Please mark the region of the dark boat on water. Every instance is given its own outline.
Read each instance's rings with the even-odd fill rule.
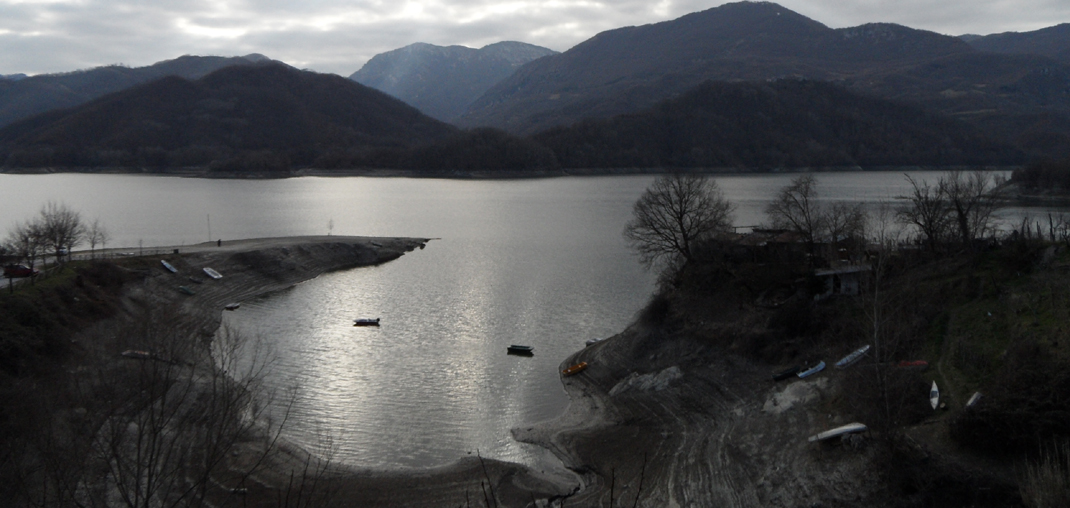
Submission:
[[[510,345],[507,349],[508,354],[525,355],[533,355],[533,346],[521,345]]]
[[[376,327],[380,326],[380,318],[360,318],[354,320],[354,326],[376,326]]]

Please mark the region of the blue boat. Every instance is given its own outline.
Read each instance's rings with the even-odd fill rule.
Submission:
[[[838,369],[844,369],[857,362],[870,350],[871,346],[869,345],[865,345],[838,361],[834,366]]]
[[[804,378],[812,375],[823,370],[826,365],[824,361],[820,361],[818,364],[804,371],[798,373],[797,376],[800,378]]]

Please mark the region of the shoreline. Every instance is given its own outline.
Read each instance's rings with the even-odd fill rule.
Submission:
[[[325,177],[423,178],[434,179],[483,180],[537,179],[576,176],[607,176],[658,175],[676,172],[715,175],[733,175],[793,173],[874,172],[975,170],[972,166],[911,166],[876,166],[870,167],[850,166],[771,168],[702,167],[696,168],[578,168],[535,170],[459,171],[428,171],[380,168],[328,169],[304,168],[281,172],[243,173],[231,172],[211,172],[206,168],[172,168],[157,170],[142,168],[14,168],[0,169],[0,174],[21,175],[82,174],[136,175],[212,179],[239,179],[262,180],[304,177]],[[994,171],[1012,171],[1022,165],[1008,166],[987,166],[982,169]]]
[[[328,272],[386,263],[414,250],[424,248],[431,239],[411,238],[334,236],[303,236],[224,241],[220,247],[214,241],[191,245],[156,247],[161,255],[143,255],[168,260],[179,272],[171,274],[160,264],[127,296],[158,306],[174,305],[195,322],[200,336],[213,337],[221,325],[225,305],[285,289]],[[527,465],[471,456],[462,456],[446,465],[408,470],[379,470],[346,465],[332,465],[331,472],[338,475],[333,481],[345,503],[370,506],[402,502],[406,506],[440,506],[465,502],[466,496],[481,497],[480,483],[492,484],[495,494],[503,505],[514,506],[533,498],[552,499],[568,495],[580,488],[579,478],[566,470],[537,470]],[[271,462],[272,468],[257,473],[259,489],[270,497],[286,482],[290,471],[300,472],[304,465],[304,456],[312,452],[284,439]],[[196,294],[185,295],[174,289],[191,277],[201,279],[202,283],[190,286]],[[209,266],[224,276],[219,281],[205,277],[201,269]],[[108,248],[109,253],[129,252],[130,247]]]

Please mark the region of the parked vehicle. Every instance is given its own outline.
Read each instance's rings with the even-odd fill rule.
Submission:
[[[8,265],[4,267],[4,277],[9,278],[22,278],[37,276],[40,272],[25,265],[16,264],[14,265]]]

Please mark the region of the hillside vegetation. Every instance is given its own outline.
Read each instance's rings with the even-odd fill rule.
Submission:
[[[916,165],[939,166],[1011,164],[1023,162],[1025,155],[1008,144],[997,142],[965,123],[886,100],[863,97],[828,83],[792,79],[766,83],[706,83],[649,109],[605,120],[592,120],[522,138],[490,127],[461,131],[423,115],[395,99],[342,78],[299,71],[276,65],[227,68],[194,82],[172,77],[109,96],[75,109],[46,114],[0,129],[0,158],[6,168],[124,168],[146,171],[196,167],[223,174],[288,174],[295,169],[399,169],[428,174],[490,174],[626,168],[679,168],[758,169],[837,166],[864,167]]]
[[[782,80],[764,84],[709,82],[647,110],[603,120],[590,120],[536,134],[533,138],[553,150],[562,168],[660,167],[730,167],[739,168],[926,165],[932,166],[1004,164],[1022,161],[1022,153],[1008,145],[991,140],[966,124],[912,107],[857,95],[822,81]]]
[[[237,65],[248,65],[269,60],[262,55],[252,54],[241,57],[185,56],[144,67],[133,68],[115,65],[65,73],[40,75],[18,79],[0,79],[0,127],[34,115],[58,109],[73,107],[103,96],[167,76],[176,76],[188,79],[197,79],[221,68]]]
[[[772,2],[742,2],[727,4],[660,23],[606,31],[562,53],[533,61],[488,91],[456,122],[463,126],[491,126],[527,135],[555,126],[566,126],[586,118],[604,118],[647,108],[707,81],[757,81],[798,78],[838,83],[859,94],[910,103],[972,123],[993,137],[1017,144],[1036,153],[1057,156],[1070,155],[1070,66],[1040,54],[1010,54],[981,51],[960,39],[898,25],[875,23],[840,29],[833,29]]]

